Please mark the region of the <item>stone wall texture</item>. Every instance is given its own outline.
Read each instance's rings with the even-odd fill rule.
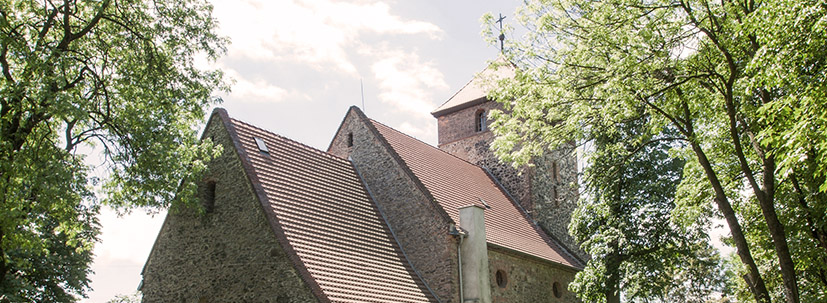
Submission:
[[[501,109],[500,104],[493,102],[487,102],[471,107],[438,117],[439,133],[439,148],[461,159],[489,170],[526,211],[532,214],[534,206],[530,193],[530,180],[525,167],[515,168],[511,165],[499,161],[490,149],[490,144],[495,135],[487,129],[481,132],[475,132],[475,125],[476,113],[480,110],[488,111],[492,109]]]
[[[443,216],[444,212],[419,187],[391,151],[386,148],[382,140],[363,115],[352,108],[343,122],[328,151],[333,154],[345,158],[350,157],[363,178],[369,191],[386,217],[409,261],[442,302],[458,302],[458,282],[456,248],[456,240],[449,234],[450,223]],[[349,135],[353,138],[353,145],[349,148],[347,144]]]
[[[207,128],[205,138],[211,137],[225,148],[223,154],[210,163],[207,179],[216,181],[214,210],[209,213],[200,213],[194,209],[186,209],[168,214],[145,267],[142,286],[143,302],[267,302],[271,303],[306,302],[317,302],[316,298],[303,280],[279,244],[254,193],[230,140],[229,135],[218,117],[214,116]]]
[[[574,293],[568,291],[568,284],[572,282],[576,273],[574,270],[502,249],[489,247],[489,265],[492,300],[495,303],[551,303],[580,302]],[[505,283],[498,283],[497,276],[497,271],[502,271]],[[556,286],[557,292],[553,291]]]
[[[573,148],[551,151],[532,160],[533,167],[524,166],[517,168],[498,160],[489,146],[495,136],[489,131],[475,132],[475,115],[481,110],[502,109],[498,103],[490,101],[438,117],[439,133],[439,148],[469,162],[486,168],[498,179],[503,186],[547,234],[558,240],[581,260],[587,260],[588,256],[571,237],[568,232],[571,214],[576,207],[579,197],[577,175],[577,160]]]
[[[582,260],[588,260],[589,256],[580,247],[568,232],[568,226],[571,220],[571,214],[575,210],[579,197],[577,173],[577,162],[574,147],[555,150],[533,159],[531,170],[531,193],[534,207],[532,215],[543,230],[569,248],[572,253]]]

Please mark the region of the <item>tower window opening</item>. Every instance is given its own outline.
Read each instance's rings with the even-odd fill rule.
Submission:
[[[347,147],[352,147],[353,145],[353,133],[349,133],[347,136]]]
[[[552,161],[552,180],[555,182],[560,182],[559,170],[557,161]]]
[[[487,130],[487,119],[485,110],[481,109],[479,110],[478,110],[475,116],[475,131],[477,132],[481,132]]]
[[[552,198],[555,206],[558,206],[560,201],[558,195],[558,190],[556,185],[552,185]]]

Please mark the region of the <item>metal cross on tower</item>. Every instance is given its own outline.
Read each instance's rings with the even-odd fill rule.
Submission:
[[[504,42],[505,36],[503,30],[503,21],[506,17],[501,14],[499,14],[499,19],[495,22],[498,23],[499,23],[500,28],[500,32],[499,39],[501,43],[501,53],[504,52]]]

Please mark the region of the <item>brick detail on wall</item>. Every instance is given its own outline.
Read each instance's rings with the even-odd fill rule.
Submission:
[[[487,130],[480,132],[476,132],[477,113],[482,110],[487,112],[492,109],[500,109],[501,107],[498,103],[489,101],[478,105],[445,114],[441,116],[437,117],[438,123],[438,145],[441,149],[443,145],[459,140],[485,133],[491,134]]]
[[[492,299],[492,303],[557,303],[580,302],[574,293],[567,290],[568,286],[574,279],[576,273],[573,269],[567,268],[507,250],[489,246],[488,252]],[[497,271],[502,271],[506,283],[504,287],[498,286],[497,275]],[[557,283],[557,287],[559,298],[553,293],[554,283]]]
[[[386,217],[409,261],[442,302],[458,302],[458,282],[456,250],[456,241],[449,233],[450,219],[419,186],[416,181],[400,163],[400,159],[388,147],[361,111],[352,106],[345,118],[330,145],[328,152],[339,157],[350,158],[359,171],[378,206]],[[348,146],[348,141],[351,134],[353,146]]]
[[[439,148],[461,159],[489,170],[526,211],[532,214],[534,208],[530,193],[530,180],[525,167],[518,169],[509,164],[503,163],[496,158],[489,146],[494,137],[492,131],[474,132],[476,113],[481,110],[488,111],[492,109],[498,109],[502,107],[494,102],[486,102],[479,105],[450,113],[438,117],[439,129]]]
[[[186,209],[168,214],[144,269],[142,286],[143,302],[257,302],[283,303],[296,302],[318,302],[315,297],[281,247],[273,232],[246,176],[239,158],[235,151],[228,133],[215,114],[210,121],[205,132],[205,138],[212,138],[224,148],[222,155],[209,163],[209,171],[205,179],[215,181],[215,202],[212,212],[202,214],[193,209]],[[206,191],[202,185],[202,194]]]

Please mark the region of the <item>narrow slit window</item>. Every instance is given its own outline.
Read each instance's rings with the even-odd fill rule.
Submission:
[[[211,180],[206,182],[206,190],[204,196],[204,202],[205,212],[209,213],[213,212],[215,204],[216,190],[216,182]]]
[[[558,206],[560,201],[559,200],[558,194],[558,190],[556,185],[552,185],[552,198],[555,206]]]
[[[557,161],[552,161],[552,180],[555,182],[560,182],[559,171]]]
[[[258,148],[262,153],[269,154],[269,151],[267,147],[265,142],[261,138],[255,137],[254,138]]]
[[[347,136],[347,147],[352,147],[353,145],[353,133],[349,133]]]
[[[487,129],[487,125],[486,116],[485,110],[481,109],[479,110],[478,110],[475,116],[475,131],[477,132],[481,132],[486,130]]]

